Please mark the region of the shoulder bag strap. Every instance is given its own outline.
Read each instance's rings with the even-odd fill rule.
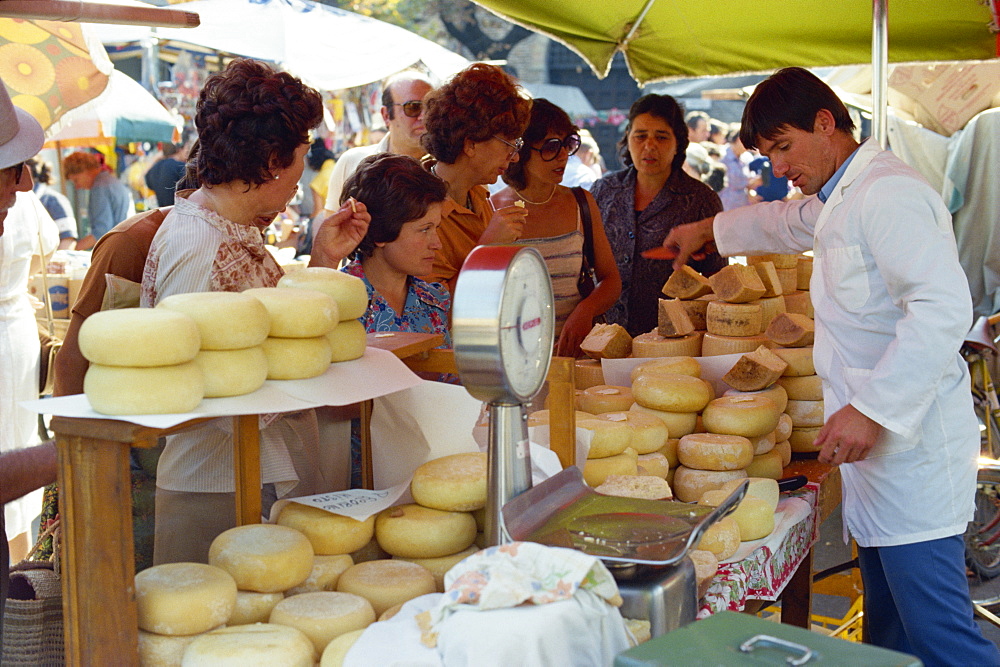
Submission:
[[[584,238],[584,244],[583,251],[588,264],[591,268],[595,266],[595,257],[593,240],[592,221],[591,213],[585,190],[581,187],[573,187],[571,190],[578,204],[583,224]]]

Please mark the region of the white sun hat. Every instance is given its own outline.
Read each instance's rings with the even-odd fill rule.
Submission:
[[[36,155],[41,149],[44,142],[44,133],[38,121],[27,112],[13,105],[6,87],[0,81],[0,169],[11,167]]]

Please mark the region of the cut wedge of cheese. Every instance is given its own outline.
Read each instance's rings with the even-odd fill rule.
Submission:
[[[713,292],[719,299],[733,303],[743,303],[753,301],[764,296],[766,290],[757,273],[753,267],[739,264],[731,264],[724,267],[709,278]]]
[[[669,300],[659,299],[658,304],[658,326],[657,331],[661,336],[674,338],[685,336],[693,332],[695,328],[686,310],[678,300]]]
[[[784,313],[774,318],[765,333],[770,340],[784,347],[804,347],[813,345],[815,329],[814,321],[809,317],[794,313]]]
[[[593,359],[614,358],[623,358],[629,356],[632,350],[632,338],[624,328],[617,324],[610,324],[600,323],[595,325],[580,344],[581,350]]]
[[[711,292],[712,288],[708,278],[704,277],[690,266],[685,265],[673,272],[668,278],[662,289],[663,294],[678,299],[695,299]]]
[[[740,391],[759,391],[775,383],[787,367],[787,363],[764,346],[760,346],[751,353],[744,354],[723,377],[723,381],[732,387]]]

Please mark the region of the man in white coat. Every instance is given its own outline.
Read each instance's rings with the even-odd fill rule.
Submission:
[[[980,437],[971,402],[967,369],[958,352],[973,320],[968,285],[958,260],[950,216],[941,198],[920,175],[871,139],[858,145],[847,109],[828,86],[806,70],[788,67],[757,86],[744,111],[740,139],[769,158],[776,175],[786,177],[809,198],[740,208],[671,230],[663,245],[677,251],[676,268],[713,240],[722,256],[815,251],[815,265],[810,287],[816,317],[815,366],[823,381],[826,421],[816,441],[820,460],[842,467],[844,521],[859,545],[859,560],[865,591],[865,629],[868,642],[918,656],[926,664],[1000,665],[1000,651],[982,636],[974,621],[965,570],[963,534],[972,515]]]

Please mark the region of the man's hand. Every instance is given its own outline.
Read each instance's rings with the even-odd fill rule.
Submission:
[[[318,267],[338,268],[340,261],[356,249],[366,234],[371,218],[364,204],[351,198],[347,201],[335,212],[326,217],[315,232],[309,266]]]
[[[505,244],[514,242],[521,237],[528,212],[522,207],[512,205],[495,210],[489,224],[479,240],[479,244]]]
[[[703,259],[709,251],[714,249],[711,245],[714,241],[714,216],[694,222],[680,225],[670,230],[662,245],[669,250],[674,251],[677,255],[673,263],[673,269],[678,270],[687,263],[690,258]]]
[[[880,435],[882,428],[879,424],[866,416],[849,403],[832,415],[824,425],[815,441],[816,446],[821,447],[818,459],[822,462],[836,465],[855,462],[865,459]]]

